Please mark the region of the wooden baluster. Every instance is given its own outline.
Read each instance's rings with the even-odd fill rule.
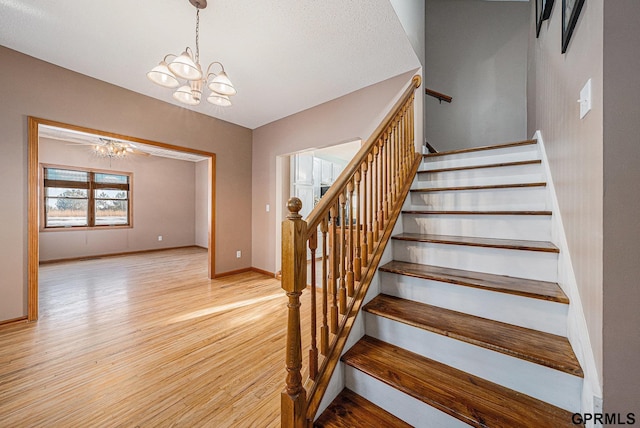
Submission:
[[[401,186],[400,161],[401,157],[400,152],[401,145],[400,142],[400,138],[397,138],[395,142],[394,152],[395,152],[394,158],[395,172],[395,192],[397,196],[400,192]],[[397,127],[395,129],[399,131]]]
[[[330,290],[332,297],[330,311],[330,327],[331,333],[336,334],[338,327],[337,284],[339,247],[337,241],[337,208],[335,204],[330,208],[331,220],[329,237],[330,283]]]
[[[379,201],[378,192],[379,189],[378,184],[379,179],[378,168],[378,156],[379,152],[377,144],[373,146],[373,162],[371,165],[371,178],[372,182],[371,190],[373,197],[372,209],[373,225],[373,242],[377,242],[379,238],[379,230],[378,207],[378,199]]]
[[[311,343],[309,351],[309,376],[312,380],[316,380],[318,369],[317,329],[316,328],[317,320],[316,291],[316,260],[317,238],[317,230],[314,230],[310,236],[308,245],[311,253],[311,282],[310,286],[311,298],[311,323],[310,327],[311,339]]]
[[[352,177],[347,186],[348,196],[348,210],[347,214],[348,220],[344,226],[348,225],[348,242],[347,265],[346,281],[347,291],[347,295],[352,298],[354,294],[354,231],[353,210],[354,200],[353,202],[354,186],[354,182]]]
[[[360,185],[361,177],[360,171],[356,171],[354,176],[355,182],[355,186],[357,190],[357,205],[356,212],[355,235],[356,233],[355,242],[354,274],[354,280],[359,282],[361,280],[362,268],[361,238],[360,232],[362,223],[361,224],[362,200],[362,194]]]
[[[389,192],[389,172],[390,168],[389,161],[389,142],[393,133],[391,132],[387,132],[384,141],[384,196],[384,218],[389,218],[389,214],[393,205],[393,201],[391,199],[391,192]]]
[[[408,134],[408,158],[410,161],[410,165],[416,151],[415,147],[414,130],[414,119],[413,106],[413,102],[408,104],[407,110]]]
[[[320,227],[322,235],[322,323],[320,331],[321,341],[320,352],[326,356],[328,351],[329,339],[328,316],[328,286],[327,279],[328,281],[327,260],[327,241],[328,221],[326,217],[321,222]]]
[[[407,129],[404,122],[404,115],[402,111],[398,115],[398,126],[400,129],[400,176],[402,179],[401,187],[404,182],[406,176],[407,156],[407,149],[406,145]]]
[[[382,162],[381,139],[378,140],[375,146],[377,150],[375,154],[376,166],[376,184],[377,204],[375,208],[376,210],[376,216],[378,220],[378,230],[383,230],[384,226],[384,220],[382,206],[383,197],[382,188],[382,177],[381,170]]]
[[[406,130],[405,153],[406,176],[408,176],[410,171],[411,161],[412,148],[413,144],[413,139],[411,136],[411,117],[410,113],[409,104],[407,106],[403,113],[404,117],[405,124]]]
[[[414,155],[416,151],[415,146],[415,132],[414,101],[414,96],[412,96],[410,101],[409,108],[409,140],[411,144],[409,152],[410,159],[413,159]]]
[[[392,184],[391,189],[393,196],[394,203],[398,199],[398,195],[396,191],[397,187],[396,185],[397,175],[396,176],[397,170],[396,158],[397,150],[397,144],[399,139],[398,135],[398,131],[397,127],[392,126],[393,138],[391,142],[392,154],[391,159],[391,163],[393,167],[392,171],[390,172]]]
[[[389,211],[391,211],[391,208],[396,200],[396,196],[394,190],[395,189],[393,173],[395,170],[395,166],[393,163],[393,154],[394,142],[396,138],[396,131],[392,126],[389,130],[389,138],[387,141],[387,161],[388,165],[387,170],[387,189],[386,191],[389,195]]]
[[[362,244],[362,262],[366,265],[368,265],[368,230],[367,226],[368,222],[367,207],[367,175],[368,169],[367,162],[366,159],[362,165],[363,178],[362,181],[362,203],[361,207],[363,215],[363,219],[362,226],[363,227],[362,236],[363,241]]]
[[[391,138],[390,145],[390,190],[394,204],[397,198],[396,185],[396,170],[397,172],[395,160],[396,153],[397,133],[397,129],[392,128],[392,133],[393,137]]]
[[[373,170],[372,165],[373,159],[373,155],[370,153],[367,158],[368,168],[370,172],[369,175],[369,184],[368,189],[369,193],[368,218],[367,242],[368,248],[368,254],[372,254],[373,252],[374,239],[373,238],[373,202]]]
[[[339,313],[342,315],[346,314],[347,301],[346,288],[346,262],[345,264],[346,256],[346,232],[347,228],[346,217],[346,197],[345,199],[346,190],[343,190],[339,197],[340,209],[340,216],[341,236],[339,248],[340,252],[340,259],[339,304]]]
[[[281,394],[281,427],[289,427],[301,428],[305,425],[306,411],[306,392],[302,384],[301,370],[302,366],[302,356],[300,312],[300,297],[306,285],[306,250],[307,224],[299,214],[302,204],[299,198],[291,198],[288,202],[287,207],[290,213],[282,224],[282,277],[281,286],[285,291],[288,298],[288,318],[286,344],[286,374],[285,389]]]
[[[390,133],[385,130],[383,143],[382,148],[382,162],[383,168],[382,173],[383,187],[382,185],[383,193],[383,216],[385,220],[389,219],[389,212],[390,196],[388,190],[388,145]]]

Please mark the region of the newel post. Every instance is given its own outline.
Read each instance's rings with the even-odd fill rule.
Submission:
[[[303,387],[301,374],[302,362],[300,307],[300,297],[306,286],[306,247],[307,225],[298,212],[302,209],[302,201],[296,197],[289,199],[287,206],[289,213],[286,220],[282,221],[282,287],[285,291],[288,298],[288,318],[286,348],[286,369],[287,373],[285,390],[281,394],[281,427],[286,428],[301,428],[305,425],[306,403],[306,392]]]

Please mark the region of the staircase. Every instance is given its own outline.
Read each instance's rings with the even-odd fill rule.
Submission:
[[[314,423],[319,427],[371,426],[453,427],[470,425],[480,427],[550,427],[573,426],[571,414],[579,411],[583,373],[566,337],[566,319],[569,301],[556,282],[558,269],[558,248],[551,243],[551,216],[544,174],[536,141],[532,140],[487,147],[424,155],[423,164],[415,179],[402,211],[402,232],[392,237],[393,260],[378,268],[381,292],[363,307],[365,335],[341,357],[346,387]]]

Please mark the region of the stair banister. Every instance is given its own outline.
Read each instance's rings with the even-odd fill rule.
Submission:
[[[299,266],[300,262],[306,264],[305,242],[307,237],[307,227],[299,213],[303,203],[297,198],[292,198],[287,205],[289,213],[286,220],[282,222],[282,273],[281,286],[285,291],[288,298],[288,314],[286,356],[286,367],[287,373],[285,390],[282,394],[281,404],[282,410],[282,426],[303,427],[306,405],[306,393],[303,387],[301,371],[302,365],[301,331],[300,320],[300,298],[302,291],[306,286],[306,266]],[[285,414],[290,418],[285,421]]]
[[[392,108],[306,219],[302,219],[299,213],[302,207],[300,199],[291,198],[287,205],[289,214],[282,224],[282,286],[288,298],[285,389],[281,395],[281,426],[286,427],[306,427],[311,425],[352,325],[381,256],[381,248],[388,238],[421,156],[415,152],[413,109],[414,93],[421,83],[420,76],[414,76],[411,83]],[[310,286],[310,316],[301,317],[301,295],[306,286]],[[321,287],[317,288],[316,255],[321,246]],[[310,327],[309,339],[301,334],[302,319],[309,319]],[[303,365],[302,342],[309,345],[308,364]],[[316,292],[322,292],[321,299],[316,299]],[[316,337],[320,321],[320,340]],[[307,279],[308,266],[312,274]]]

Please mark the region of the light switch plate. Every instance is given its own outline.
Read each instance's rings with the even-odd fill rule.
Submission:
[[[591,79],[589,79],[581,90],[580,93],[580,97],[579,101],[580,107],[580,119],[584,118],[587,113],[591,110],[592,104],[592,96],[591,83]]]

